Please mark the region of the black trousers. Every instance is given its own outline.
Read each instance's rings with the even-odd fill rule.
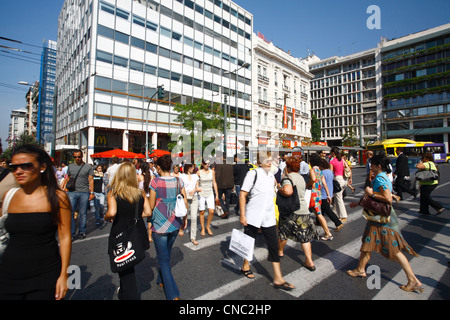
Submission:
[[[280,262],[280,258],[278,254],[278,234],[276,226],[266,227],[257,228],[257,227],[251,225],[247,225],[244,229],[244,233],[252,238],[256,238],[258,233],[258,229],[261,229],[263,235],[268,247],[269,253],[268,257],[268,261],[273,262]]]
[[[120,284],[120,289],[118,295],[119,300],[140,300],[140,296],[138,292],[135,273],[134,267],[133,267],[118,273],[119,274]]]
[[[438,185],[421,185],[420,188],[420,213],[425,214],[430,214],[429,210],[429,206],[433,207],[436,211],[437,211],[443,208],[442,205],[437,202],[431,198],[431,194],[437,186]]]
[[[403,191],[404,191],[414,196],[415,194],[414,190],[413,190],[406,185],[405,181],[405,177],[401,176],[397,176],[396,181],[395,179],[395,184],[397,191],[398,196],[402,199],[403,199]]]
[[[337,227],[342,224],[342,223],[331,208],[330,204],[328,203],[327,199],[322,199],[321,208],[322,214],[326,214],[335,225]]]
[[[232,189],[222,189],[218,188],[218,195],[220,204],[224,212],[229,212],[230,204]],[[225,194],[225,203],[222,199],[223,194]]]

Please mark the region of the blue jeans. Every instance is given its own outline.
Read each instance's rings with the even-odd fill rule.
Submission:
[[[76,228],[74,218],[74,214],[78,205],[79,219],[79,234],[86,234],[87,212],[88,207],[90,192],[68,192],[68,196],[72,207],[71,218],[71,230],[72,236],[76,236],[75,235]]]
[[[180,296],[180,293],[173,277],[171,270],[170,263],[171,253],[172,247],[179,232],[179,229],[171,233],[167,233],[159,234],[161,233],[152,232],[152,235],[157,255],[157,259],[159,264],[159,268],[157,280],[157,284],[163,284],[164,289],[167,300],[172,300]]]
[[[103,216],[104,212],[105,194],[103,193],[94,193],[95,197],[94,199],[95,211],[95,215],[96,223],[98,224]]]

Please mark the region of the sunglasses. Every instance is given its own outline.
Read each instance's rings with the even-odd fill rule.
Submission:
[[[32,171],[34,168],[34,164],[29,162],[25,163],[19,164],[9,164],[9,167],[12,172],[16,172],[19,167],[24,171]]]
[[[75,158],[82,158],[82,156],[72,156]]]

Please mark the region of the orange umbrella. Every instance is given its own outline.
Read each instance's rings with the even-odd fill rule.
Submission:
[[[160,157],[164,155],[168,155],[172,154],[168,151],[157,149],[156,149],[148,156],[151,157]]]
[[[135,153],[126,151],[119,149],[113,149],[115,150],[111,150],[98,153],[91,155],[91,158],[111,158],[115,157],[120,158],[127,158],[131,159],[136,158],[144,158],[146,157],[142,154]]]

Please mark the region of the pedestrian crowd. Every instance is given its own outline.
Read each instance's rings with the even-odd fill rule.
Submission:
[[[253,238],[261,233],[267,244],[269,260],[273,268],[273,288],[290,291],[295,288],[282,277],[281,262],[288,239],[300,243],[305,256],[304,267],[313,273],[316,269],[312,256],[312,241],[332,241],[336,232],[341,232],[348,218],[344,200],[347,186],[354,193],[351,164],[336,146],[332,148],[328,156],[323,152],[310,154],[308,160],[301,156],[273,157],[270,152],[259,152],[256,159],[257,167],[243,162],[235,155],[233,165],[204,158],[198,168],[195,164],[174,165],[170,155],[144,160],[121,161],[113,157],[111,166],[97,165],[92,166],[82,161],[83,153],[79,150],[73,152],[74,163],[54,167],[52,160],[41,147],[25,145],[15,150],[9,165],[0,172],[1,183],[0,198],[3,203],[3,214],[6,218],[5,227],[9,234],[8,246],[0,259],[0,299],[63,299],[67,292],[67,274],[73,241],[86,238],[88,206],[95,207],[95,226],[103,228],[106,222],[112,222],[109,240],[131,230],[144,251],[154,244],[159,265],[157,283],[163,289],[168,300],[180,299],[181,293],[171,269],[171,254],[176,238],[185,234],[190,217],[189,237],[192,244],[197,246],[204,237],[213,236],[211,224],[215,214],[226,220],[232,212],[239,216],[245,234]],[[409,176],[408,159],[401,148],[396,148],[399,154],[394,173],[388,157],[368,152],[367,175],[363,193],[373,201],[388,205],[390,212],[389,221],[382,223],[368,219],[362,238],[361,254],[357,269],[346,271],[351,277],[366,277],[365,268],[373,252],[377,252],[389,259],[400,263],[407,276],[408,283],[399,288],[406,291],[422,291],[422,285],[413,272],[403,252],[417,255],[401,235],[392,202],[404,200],[403,193],[409,193],[416,199],[418,192],[416,188],[407,184],[405,178]],[[134,263],[125,269],[117,272],[120,280],[117,297],[122,300],[136,300],[141,298],[137,287]],[[440,180],[420,181],[420,214],[429,214],[430,205],[440,214],[444,211],[443,206],[430,197]],[[117,248],[107,247],[110,258],[123,264],[135,253],[129,242]],[[424,154],[416,168],[420,171],[438,171],[431,154]],[[255,278],[248,260],[244,259],[240,271],[243,276],[251,279]],[[329,229],[326,216],[334,223],[334,230]],[[187,215],[178,215],[180,206],[187,211]],[[350,204],[351,209],[363,204],[355,202]],[[200,239],[198,235],[197,218],[200,223]]]

